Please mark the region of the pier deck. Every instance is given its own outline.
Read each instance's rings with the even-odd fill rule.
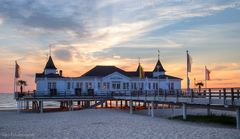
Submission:
[[[60,106],[66,107],[71,111],[74,107],[74,102],[78,102],[78,106],[86,108],[93,108],[97,106],[102,106],[105,104],[106,108],[109,101],[116,101],[117,106],[119,101],[122,109],[124,101],[125,107],[129,108],[131,115],[133,112],[133,107],[138,107],[133,102],[143,103],[144,107],[148,109],[148,113],[154,118],[154,109],[156,105],[163,104],[171,104],[181,106],[183,111],[183,118],[186,119],[187,117],[187,106],[200,107],[198,106],[204,107],[210,111],[210,108],[219,108],[223,110],[227,110],[236,111],[237,128],[240,129],[240,97],[239,88],[235,89],[231,88],[232,89],[224,89],[217,91],[212,91],[212,89],[206,89],[201,92],[197,92],[193,90],[188,94],[182,90],[164,91],[161,92],[157,91],[150,92],[146,91],[134,91],[128,94],[126,93],[103,93],[100,95],[87,96],[89,95],[81,96],[70,95],[60,96],[38,96],[34,94],[24,95],[16,95],[16,99],[19,113],[23,109],[29,109],[29,102],[32,102],[32,110],[38,111],[42,113],[44,109],[44,102],[48,101],[61,102]]]

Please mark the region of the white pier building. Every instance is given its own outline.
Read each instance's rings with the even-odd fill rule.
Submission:
[[[160,62],[159,57],[153,71],[147,71],[143,72],[140,62],[136,71],[126,71],[119,68],[115,66],[96,66],[84,74],[78,77],[64,77],[61,69],[59,72],[55,66],[51,56],[50,56],[46,65],[42,73],[36,73],[36,79],[35,77],[36,87],[36,94],[39,95],[82,95],[92,93],[96,95],[100,94],[109,93],[128,93],[139,90],[144,91],[149,91],[170,90],[181,89],[181,78],[176,77],[165,74],[165,70]]]

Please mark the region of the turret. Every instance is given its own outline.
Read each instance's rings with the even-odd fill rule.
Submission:
[[[44,73],[45,75],[52,74],[56,74],[57,70],[57,69],[54,64],[51,56],[50,55],[47,63],[44,69]]]
[[[165,71],[166,72],[162,65],[160,61],[160,58],[159,57],[160,57],[158,53],[158,59],[158,60],[155,67],[153,71],[153,77],[157,77],[161,75],[165,75]]]

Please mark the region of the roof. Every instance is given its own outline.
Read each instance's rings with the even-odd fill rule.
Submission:
[[[48,78],[63,78],[65,77],[58,75],[60,74],[49,74],[45,75],[44,73],[36,73],[36,78],[43,78],[47,77]]]
[[[171,79],[176,79],[183,80],[180,78],[168,75],[160,75],[159,78],[162,79],[168,79],[166,78]],[[157,78],[159,77],[154,77]]]
[[[140,62],[136,71],[136,72],[139,76],[140,72],[140,67],[144,68],[140,65]]]
[[[82,77],[94,77],[92,76],[98,77],[102,77],[106,76],[115,72],[118,72],[128,77],[139,77],[139,73],[138,69],[137,71],[125,71],[121,69],[114,66],[97,66],[95,67],[81,76]],[[159,75],[160,79],[182,79],[177,77],[166,75]],[[149,71],[146,71],[145,73],[144,71],[145,77],[150,78],[159,78],[157,77],[153,77],[153,72]]]
[[[126,72],[128,77],[139,77],[139,73],[134,71],[128,71],[130,72]],[[178,79],[183,80],[180,78],[168,75],[160,75],[159,78],[161,79],[168,79],[166,78],[171,79]],[[145,71],[147,72],[144,72],[145,77],[150,78],[157,78],[159,77],[153,77],[153,72],[149,71]]]
[[[45,67],[45,69],[57,69],[54,64],[51,56],[50,55],[47,63]]]
[[[115,72],[118,72],[124,75],[126,75],[126,72],[125,71],[121,69],[116,67],[117,66],[95,66],[94,68],[82,75],[82,77],[87,76],[95,76],[102,77],[106,76]]]
[[[161,63],[159,59],[158,59],[157,63],[153,71],[154,72],[159,72],[157,71],[162,72],[166,72]],[[159,66],[159,70],[158,68]]]

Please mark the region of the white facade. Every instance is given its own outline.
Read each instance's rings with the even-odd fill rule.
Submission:
[[[77,78],[73,77],[73,78],[69,77],[65,78],[58,74],[50,72],[52,73],[48,74],[44,73],[40,74],[36,74],[36,93],[40,95],[49,95],[51,89],[55,89],[58,96],[59,95],[75,95],[77,89],[81,89],[81,94],[88,94],[89,89],[93,89],[95,94],[101,94],[113,92],[118,93],[129,93],[132,91],[140,90],[145,91],[163,89],[161,90],[181,89],[181,79],[171,76],[165,75],[165,72],[157,73],[156,72],[148,73],[148,76],[152,77],[146,77],[141,79],[137,76],[128,76],[124,73],[116,71],[104,76],[87,76],[83,75],[83,76]],[[160,75],[162,76],[155,76]],[[104,66],[101,67],[104,68]]]

